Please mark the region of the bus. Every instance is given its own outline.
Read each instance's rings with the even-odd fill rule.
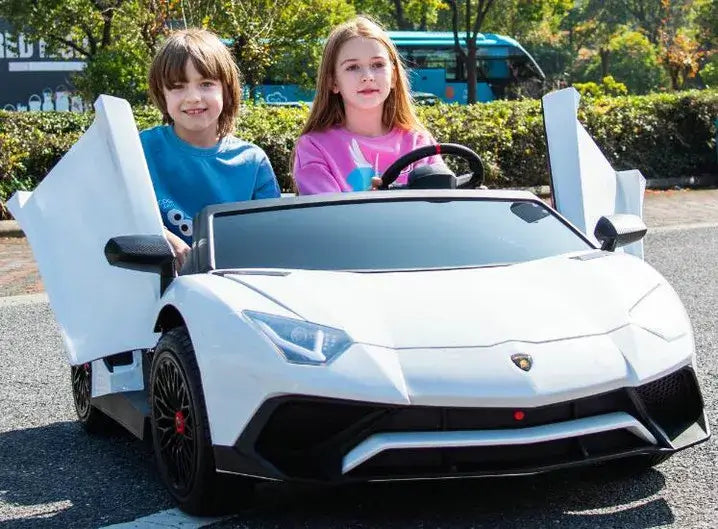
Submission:
[[[453,32],[401,31],[388,31],[389,36],[395,44],[408,70],[412,93],[416,100],[426,102],[440,100],[444,102],[465,104],[467,100],[467,74],[463,61],[457,57],[454,45],[455,41]],[[477,101],[484,102],[505,98],[509,87],[527,81],[541,81],[546,77],[534,58],[515,40],[506,36],[487,33],[477,35]],[[259,87],[259,95],[266,103],[289,105],[304,101],[309,102],[314,98],[314,92],[295,85],[266,83]],[[459,44],[465,49],[465,34],[459,33]]]

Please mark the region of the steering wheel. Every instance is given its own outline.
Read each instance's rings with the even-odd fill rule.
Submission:
[[[462,145],[447,143],[440,143],[436,144],[424,146],[416,149],[402,156],[393,163],[382,175],[382,183],[379,189],[386,190],[398,177],[402,169],[411,164],[419,160],[432,156],[444,154],[448,154],[457,155],[468,162],[470,169],[470,173],[457,177],[457,188],[473,188],[477,187],[483,183],[484,169],[481,158],[472,150]]]

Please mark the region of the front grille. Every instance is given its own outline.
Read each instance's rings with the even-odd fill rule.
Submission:
[[[650,383],[637,387],[636,392],[641,399],[650,417],[657,422],[666,433],[670,439],[674,439],[689,426],[701,418],[703,408],[703,404],[696,378],[694,373],[690,368],[685,368]]]
[[[331,401],[298,397],[277,404],[258,437],[255,446],[255,451],[286,475],[301,477],[321,474],[330,475],[339,473],[343,455],[370,435],[383,432],[440,431],[507,429],[543,425],[618,411],[625,411],[635,416],[637,411],[625,390],[618,390],[600,395],[524,410],[524,419],[518,422],[514,417],[515,408],[398,407],[398,406],[361,404],[348,401]],[[464,449],[451,449],[459,453]]]
[[[673,440],[701,417],[703,406],[695,376],[689,367],[655,381],[635,388],[626,388],[584,398],[540,407],[523,409],[525,416],[520,422],[514,418],[515,408],[476,408],[380,405],[330,399],[290,396],[271,399],[264,404],[238,442],[245,451],[254,453],[289,478],[334,479],[341,477],[341,462],[346,453],[372,434],[392,432],[511,429],[549,424],[616,412],[625,412],[643,422],[659,440],[664,438],[652,424],[657,424]],[[493,471],[528,468],[535,464],[552,465],[629,451],[645,446],[638,437],[623,431],[614,431],[571,439],[513,447],[492,447],[448,449],[390,450],[371,459],[352,471],[350,475],[368,477],[386,473],[420,475],[427,469],[429,473]]]

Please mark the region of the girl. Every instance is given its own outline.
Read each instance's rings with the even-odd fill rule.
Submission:
[[[142,131],[140,137],[166,231],[166,236],[181,266],[192,242],[192,219],[204,206],[219,203],[281,196],[279,186],[268,158],[261,148],[232,136],[241,95],[238,68],[226,46],[211,32],[197,28],[174,32],[165,42],[154,59],[149,72],[149,87],[151,99],[163,115],[164,125]]]
[[[324,47],[318,75],[316,96],[307,122],[295,147],[294,160],[294,179],[299,194],[309,194],[365,190],[378,187],[381,182],[379,175],[400,156],[422,146],[435,143],[434,138],[419,123],[412,107],[406,72],[395,47],[384,30],[367,17],[358,17],[334,29]],[[440,157],[432,157],[417,163],[441,163]],[[407,174],[402,174],[397,181],[404,183]]]

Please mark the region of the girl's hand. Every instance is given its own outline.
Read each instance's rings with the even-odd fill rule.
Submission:
[[[190,247],[186,243],[186,242],[176,235],[165,228],[164,234],[167,241],[171,247],[176,259],[177,264],[176,269],[179,270],[184,263],[190,251]]]
[[[380,177],[372,177],[371,182],[371,191],[378,190],[382,184],[382,178]]]

